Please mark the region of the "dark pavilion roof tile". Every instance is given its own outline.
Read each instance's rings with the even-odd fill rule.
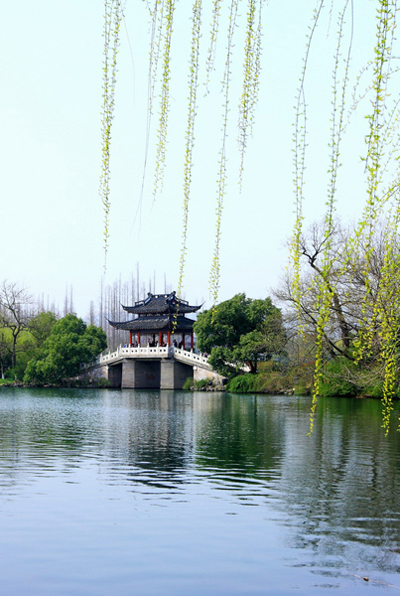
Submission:
[[[183,316],[166,315],[168,316],[137,317],[139,318],[124,322],[118,322],[108,321],[110,325],[117,329],[138,332],[150,332],[174,330],[177,332],[184,331],[192,331],[194,321]]]
[[[143,315],[150,315],[174,313],[185,314],[195,312],[201,308],[201,305],[197,306],[191,306],[188,302],[177,297],[175,292],[171,292],[170,294],[153,294],[149,293],[146,299],[137,302],[132,306],[121,306],[124,310],[132,314]]]

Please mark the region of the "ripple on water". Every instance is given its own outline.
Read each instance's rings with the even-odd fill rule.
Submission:
[[[14,596],[58,596],[75,593],[85,596],[144,594],[205,595],[264,594],[266,585],[270,594],[319,594],[334,588],[338,594],[359,594],[364,587],[355,576],[374,575],[392,584],[399,569],[400,528],[398,503],[400,442],[397,434],[383,440],[374,404],[331,401],[326,407],[322,404],[316,432],[308,438],[308,402],[295,398],[189,395],[152,392],[147,398],[144,392],[52,391],[0,393],[0,502],[3,555],[0,565],[3,589]],[[36,578],[27,592],[24,578]]]

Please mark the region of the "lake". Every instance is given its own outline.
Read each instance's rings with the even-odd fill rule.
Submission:
[[[396,430],[396,414],[389,437],[383,436],[379,401],[351,399],[321,399],[312,436],[308,436],[310,399],[305,397],[239,395],[183,391],[11,389],[0,388],[0,594],[6,596],[137,596],[325,595],[398,594],[400,586],[400,435]]]

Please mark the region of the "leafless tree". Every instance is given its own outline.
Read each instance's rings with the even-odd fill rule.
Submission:
[[[21,287],[14,283],[3,281],[0,290],[0,327],[10,329],[12,337],[11,354],[11,364],[13,368],[16,363],[17,342],[21,333],[28,325],[30,320],[34,314],[33,304],[34,304],[33,296],[23,287]]]
[[[99,319],[98,323],[103,329],[107,335],[108,347],[112,350],[121,344],[126,343],[128,336],[126,331],[116,329],[108,324],[107,320],[116,321],[128,320],[129,317],[122,307],[132,305],[137,301],[145,298],[148,292],[157,292],[156,283],[156,276],[154,271],[153,278],[149,277],[147,289],[145,283],[139,277],[139,265],[137,262],[136,271],[136,278],[133,272],[130,275],[128,281],[123,282],[121,275],[112,283],[105,287],[103,279],[100,285],[100,293],[98,311]],[[165,275],[164,276],[164,289],[172,288],[167,283]],[[91,305],[90,313],[94,312],[94,306]]]
[[[89,314],[88,318],[89,320],[89,324],[94,325],[96,325],[96,318],[94,301],[92,300],[90,301]]]
[[[324,345],[328,357],[342,356],[353,361],[352,343],[367,319],[372,321],[374,308],[378,295],[378,289],[381,282],[385,251],[385,242],[383,228],[377,228],[373,241],[373,246],[366,247],[360,242],[356,249],[351,247],[349,240],[350,231],[346,230],[337,222],[331,236],[325,235],[321,225],[314,224],[301,239],[301,250],[303,265],[300,289],[301,298],[298,306],[293,292],[290,274],[286,275],[280,287],[274,291],[274,295],[284,307],[288,323],[292,329],[296,329],[296,321],[311,336],[315,335],[319,314],[319,303],[318,298],[322,282],[328,290],[330,295],[330,318],[324,330]]]

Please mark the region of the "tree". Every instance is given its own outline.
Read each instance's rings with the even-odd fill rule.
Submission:
[[[0,336],[0,371],[1,379],[5,379],[4,375],[6,370],[11,367],[11,359],[12,343],[5,333],[1,331]]]
[[[28,364],[24,378],[24,382],[37,384],[52,383],[60,383],[64,380],[77,375],[82,364],[89,364],[107,345],[106,336],[102,329],[93,325],[87,326],[85,322],[74,314],[68,314],[53,325],[49,337],[45,340],[40,357],[31,360]]]
[[[355,133],[364,146],[351,152],[358,162],[364,161],[364,181],[360,181],[356,194],[364,193],[365,199],[353,234],[346,247],[350,253],[362,242],[369,246],[371,235],[380,213],[391,214],[385,230],[385,259],[375,305],[371,305],[368,287],[361,304],[363,313],[372,311],[383,348],[385,373],[384,392],[384,425],[387,429],[394,391],[393,371],[396,356],[398,297],[393,282],[398,285],[400,266],[393,244],[400,221],[399,197],[400,179],[398,174],[400,105],[397,96],[399,70],[395,63],[398,47],[397,29],[398,7],[395,0],[372,0],[375,11],[370,13],[375,24],[375,35],[368,35],[371,47],[358,52],[364,58],[353,73],[351,69],[354,56],[353,45],[357,44],[355,1],[349,0],[326,2],[320,0],[312,4],[303,62],[296,95],[294,121],[294,171],[295,219],[291,244],[291,294],[300,312],[302,288],[300,282],[301,238],[305,218],[304,209],[306,173],[308,163],[309,125],[314,121],[309,105],[308,76],[318,30],[324,14],[336,24],[333,45],[327,50],[332,56],[330,89],[330,101],[323,102],[327,108],[326,127],[327,167],[322,165],[327,177],[317,194],[325,211],[324,224],[324,245],[321,253],[319,282],[315,287],[316,305],[315,370],[311,427],[317,402],[322,371],[324,343],[332,303],[337,299],[327,276],[331,267],[329,241],[338,200],[340,166],[348,159],[343,153],[345,136],[349,131],[353,113],[358,112],[365,126]],[[192,4],[192,25],[188,58],[188,103],[183,174],[183,222],[178,294],[181,290],[187,247],[188,212],[192,174],[200,63],[199,41],[203,33],[202,22],[211,23],[209,49],[206,55],[206,88],[215,63],[217,40],[223,21],[220,17],[226,10],[227,40],[221,76],[223,103],[221,144],[218,163],[215,239],[209,284],[214,303],[218,298],[220,266],[221,222],[227,185],[227,138],[233,53],[237,29],[244,29],[243,78],[239,101],[238,137],[241,156],[240,179],[243,169],[243,159],[248,140],[251,135],[257,104],[262,43],[263,1],[247,0],[247,11],[239,11],[239,0],[212,1],[210,18],[203,19],[202,2],[194,0]],[[146,2],[151,22],[151,37],[149,75],[149,115],[154,107],[156,82],[161,86],[156,154],[154,193],[161,187],[167,146],[168,117],[170,111],[171,49],[177,3],[173,0]],[[105,0],[104,55],[101,197],[105,213],[105,250],[108,244],[108,218],[110,206],[110,152],[111,132],[115,103],[115,90],[120,27],[124,15],[122,1]],[[371,337],[367,317],[359,333],[359,360],[369,353]],[[344,320],[340,321],[343,346],[348,353],[350,339]],[[367,281],[371,264],[370,255],[367,250],[363,273]],[[349,200],[347,184],[343,184],[345,201]],[[319,170],[323,161],[317,158],[316,163]],[[318,111],[322,103],[318,92]],[[382,302],[387,310],[380,310]]]
[[[370,393],[372,389],[379,390],[382,397],[385,371],[382,355],[384,351],[384,339],[381,332],[382,325],[390,322],[394,327],[394,349],[398,353],[398,313],[393,320],[385,319],[395,305],[400,305],[400,284],[394,275],[391,284],[391,291],[389,295],[381,291],[384,281],[384,270],[389,250],[385,237],[386,221],[377,225],[367,244],[361,241],[349,251],[349,241],[354,231],[350,228],[343,228],[336,219],[328,237],[325,233],[323,225],[315,223],[300,237],[301,259],[301,276],[298,281],[299,295],[294,297],[292,282],[288,273],[274,295],[286,309],[285,320],[295,335],[301,335],[310,345],[316,341],[316,337],[321,333],[321,345],[322,383],[333,385],[334,378],[337,386],[342,382],[348,389],[348,394],[359,393]],[[321,283],[326,287],[330,299],[326,302],[325,326],[319,329],[321,304],[320,297]],[[399,238],[393,238],[390,247],[390,259],[396,262],[400,257]],[[396,357],[395,368],[397,386],[400,380],[400,372]],[[360,341],[364,334],[363,342],[367,347],[361,354]],[[329,261],[329,267],[323,267],[323,261],[327,257]],[[314,350],[308,361],[316,357]]]
[[[263,300],[248,299],[244,293],[236,295],[231,299],[221,303],[214,308],[200,314],[194,326],[199,349],[210,354],[210,363],[220,374],[231,375],[233,371],[248,365],[251,373],[256,373],[258,361],[262,358],[267,360],[284,349],[286,338],[280,310],[274,306],[269,297]]]
[[[16,363],[17,341],[22,331],[28,327],[29,322],[32,317],[32,313],[31,309],[33,302],[33,298],[24,287],[20,288],[16,283],[9,283],[5,280],[0,289],[0,328],[6,328],[10,329],[12,337],[11,352],[11,366],[15,367]]]
[[[44,343],[49,336],[53,327],[57,321],[57,317],[54,313],[50,311],[42,312],[31,318],[28,325],[28,329],[36,341],[37,348],[41,349]]]

